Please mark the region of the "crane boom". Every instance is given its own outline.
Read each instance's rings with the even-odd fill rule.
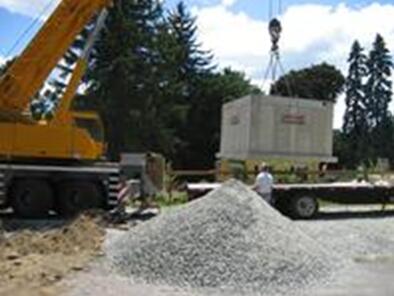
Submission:
[[[29,45],[17,59],[13,63],[0,80],[0,114],[6,114],[8,118],[13,116],[17,118],[27,109],[33,97],[40,89],[45,81],[66,51],[71,45],[88,21],[93,17],[95,13],[107,7],[111,4],[112,0],[63,0],[56,9]]]
[[[104,9],[99,16],[97,20],[96,25],[93,31],[87,40],[85,47],[81,55],[77,61],[70,80],[60,101],[55,116],[51,122],[56,124],[69,121],[72,102],[77,91],[79,85],[85,73],[88,66],[88,60],[94,44],[100,32],[104,26],[106,18],[108,14],[107,10]]]
[[[120,178],[120,169],[118,164],[105,161],[106,142],[103,123],[97,111],[78,111],[71,108],[74,97],[88,64],[89,55],[101,29],[105,24],[105,18],[108,13],[107,8],[112,4],[112,0],[61,0],[59,5],[27,47],[0,78],[0,207],[12,207],[17,216],[28,217],[46,217],[51,212],[55,211],[60,215],[73,216],[80,211],[92,208],[108,209],[116,205]],[[97,17],[94,29],[91,33],[72,72],[71,78],[63,95],[59,99],[58,109],[53,120],[34,121],[27,113],[30,102],[40,90],[48,77],[86,24],[93,19],[97,12]]]

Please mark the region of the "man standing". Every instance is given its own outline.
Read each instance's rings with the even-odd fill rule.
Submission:
[[[273,177],[269,172],[267,164],[263,163],[260,166],[260,172],[257,176],[256,179],[254,187],[253,185],[253,190],[254,190],[268,203],[272,205],[273,205],[274,202],[272,197],[272,193],[273,181],[274,183]]]

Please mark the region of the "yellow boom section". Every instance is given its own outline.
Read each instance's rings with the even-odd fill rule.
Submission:
[[[29,45],[0,79],[0,116],[7,118],[16,118],[20,117],[21,113],[26,110],[31,101],[32,97],[39,91],[42,85],[61,58],[74,41],[75,37],[92,18],[96,12],[110,5],[111,0],[63,0],[42,28]]]

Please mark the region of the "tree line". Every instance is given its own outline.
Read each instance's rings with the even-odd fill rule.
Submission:
[[[196,20],[182,1],[170,11],[163,9],[162,1],[154,0],[140,0],[138,1],[117,1],[110,10],[105,28],[96,44],[90,63],[89,71],[84,79],[87,86],[87,92],[81,99],[76,101],[76,107],[80,109],[95,109],[99,111],[105,123],[110,158],[116,160],[121,152],[133,152],[152,151],[164,154],[172,163],[175,168],[202,169],[212,168],[219,148],[222,104],[251,93],[260,93],[259,88],[253,85],[242,73],[229,69],[219,70],[215,64],[213,55],[208,51],[203,50],[198,40]]]
[[[345,93],[346,109],[342,131],[335,134],[335,149],[341,163],[348,168],[356,168],[360,166],[367,167],[374,167],[379,159],[385,159],[389,160],[390,164],[394,166],[394,119],[392,114],[389,109],[389,105],[392,100],[392,84],[391,77],[393,66],[392,58],[384,40],[382,36],[377,34],[370,51],[366,54],[365,50],[357,40],[353,43],[348,60],[349,67],[345,85]]]

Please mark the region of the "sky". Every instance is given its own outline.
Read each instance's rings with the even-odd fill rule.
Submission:
[[[269,83],[264,80],[264,73],[267,67],[270,47],[271,46],[267,28],[270,17],[279,17],[282,23],[283,31],[280,43],[282,62],[285,70],[307,67],[324,61],[336,65],[346,76],[347,68],[346,61],[353,41],[357,38],[368,51],[377,33],[383,35],[389,49],[394,53],[394,0],[367,0],[359,1],[319,0],[272,0],[271,5],[268,0],[183,0],[197,19],[199,39],[204,49],[211,50],[219,67],[228,67],[245,72],[248,78],[261,87],[267,87]],[[45,18],[60,0],[0,0],[0,62],[18,53],[26,44],[42,23]],[[345,106],[343,95],[337,102],[335,109],[334,128],[341,128]],[[163,0],[167,9],[173,8],[178,0]],[[23,34],[29,26],[34,28],[27,34]],[[394,102],[391,108],[394,113]]]

